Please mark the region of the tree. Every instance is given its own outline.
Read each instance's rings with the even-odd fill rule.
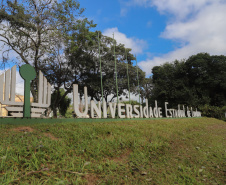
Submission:
[[[29,63],[34,66],[36,71],[41,70],[54,88],[55,98],[51,105],[54,107],[59,107],[60,101],[66,97],[73,90],[73,84],[79,84],[80,95],[83,96],[83,87],[87,85],[89,93],[92,99],[100,100],[100,73],[98,55],[98,43],[97,32],[92,32],[89,30],[95,26],[92,21],[88,21],[85,17],[81,17],[83,11],[77,1],[73,0],[64,0],[60,1],[54,0],[45,0],[41,1],[27,0],[19,0],[9,1],[1,3],[0,17],[0,25],[2,29],[0,33],[0,41],[4,43],[5,48],[2,58],[6,58],[8,52],[12,50],[18,54],[20,60],[16,64]],[[116,96],[116,92],[114,78],[114,57],[112,47],[114,39],[101,35],[101,55],[103,63],[103,71],[105,74],[103,78],[105,92],[104,93],[105,99],[110,95]],[[127,86],[125,82],[125,46],[119,43],[116,47],[116,51],[118,67],[119,89],[119,94],[123,94]],[[135,69],[131,62],[134,58],[129,48],[128,59],[130,63],[131,85],[134,91],[133,85],[136,84]],[[35,102],[37,99],[37,85],[38,79],[32,82],[31,90]],[[139,69],[141,80],[145,74]],[[60,92],[60,87],[65,89],[63,96]],[[54,111],[55,116],[56,111]]]
[[[176,106],[179,104],[187,104],[191,103],[191,101],[190,96],[191,98],[190,90],[188,86],[187,76],[186,74],[185,65],[185,61],[180,61],[180,62],[176,60],[172,63],[166,63],[161,66],[157,66],[152,69],[153,75],[153,94],[151,102],[154,103],[154,100],[157,100],[162,104],[166,101],[170,102],[172,106]]]
[[[151,76],[148,78],[144,78],[146,79],[141,80],[140,89],[140,94],[142,102],[143,104],[143,100],[148,99],[150,99],[152,97],[153,85],[152,78]]]
[[[74,34],[74,39],[70,43],[67,54],[69,61],[68,65],[69,65],[71,70],[76,71],[78,75],[73,75],[79,85],[80,89],[80,95],[83,95],[83,87],[87,86],[89,95],[92,99],[101,100],[101,89],[100,68],[99,61],[98,40],[98,36],[97,32],[89,32],[87,30],[82,34]],[[116,42],[111,38],[103,35],[99,32],[101,43],[101,52],[100,52],[102,64],[103,82],[104,90],[103,95],[105,100],[107,101],[107,97],[111,95],[113,97],[110,101],[117,96],[116,93],[115,72],[115,68],[113,46],[113,42]],[[117,66],[118,78],[118,84],[119,96],[125,94],[125,90],[128,89],[127,76],[126,72],[125,53],[125,46],[122,44],[116,44],[115,50]],[[127,48],[127,57],[129,65],[131,92],[136,92],[137,81],[136,76],[136,68],[132,64],[132,60],[135,60],[134,56],[130,53],[131,49]],[[139,69],[140,80],[144,79],[145,73]],[[83,37],[83,39],[78,39],[79,35]]]
[[[186,60],[178,61],[177,60],[172,63],[166,63],[160,66],[156,66],[152,69],[153,75],[153,94],[151,99],[152,103],[156,98],[162,105],[165,101],[169,101],[173,106],[177,106],[177,104],[182,104],[194,106],[198,106],[207,104],[213,106],[222,106],[226,105],[226,56],[211,56],[206,53],[200,53],[190,57]]]
[[[214,106],[221,106],[219,107],[226,105],[226,56],[220,55],[222,56],[211,56],[207,53],[199,53],[199,54],[191,56],[186,62],[187,72],[188,77],[189,75],[189,87],[193,90],[196,95],[197,99],[197,104],[202,104],[200,105],[208,104]]]
[[[65,42],[65,47],[62,54],[61,45],[54,46],[59,48],[47,58],[50,59],[43,64],[42,70],[46,75],[50,81],[57,93],[57,96],[60,97],[59,90],[63,86],[65,90],[65,94],[61,97],[64,98],[68,93],[72,92],[73,84],[78,84],[80,88],[79,87],[80,98],[83,94],[83,87],[86,86],[88,87],[88,93],[91,99],[96,99],[98,102],[101,98],[100,77],[100,72],[98,44],[97,32],[91,32],[89,26],[86,22],[82,22],[79,27],[75,30],[71,30],[70,36]],[[104,95],[105,101],[109,95],[113,95],[113,98],[116,97],[115,78],[114,77],[115,72],[114,69],[114,58],[112,46],[113,40],[114,39],[104,36],[100,33],[101,37],[101,47],[102,69],[103,75]],[[119,43],[116,47],[116,51],[118,67],[119,89],[119,95],[124,94],[127,87],[126,65],[124,61],[125,59],[125,46]],[[130,73],[131,85],[132,92],[136,92],[136,88],[133,88],[137,85],[136,74],[136,69],[131,62],[134,58],[132,54],[128,52],[129,69]],[[144,79],[145,73],[139,69],[139,75],[141,80]],[[60,101],[59,98],[55,98],[55,101],[51,103],[57,107]],[[130,52],[132,49],[126,49]]]
[[[56,90],[52,93],[51,100],[51,106],[50,106],[53,111],[54,115],[57,115],[57,109],[58,108],[61,115],[64,116],[65,116],[66,113],[68,108],[69,108],[71,101],[71,99],[66,96],[64,98],[63,95],[65,94],[65,90],[61,88],[59,91],[60,96],[59,96],[57,91]],[[59,104],[57,106],[57,107],[56,107],[54,103],[56,98],[59,98],[60,100]]]
[[[82,20],[77,17],[80,17],[84,9],[80,8],[80,4],[74,0],[63,0],[58,2],[57,0],[38,0],[40,1],[32,0],[8,0],[7,2],[3,1],[1,2],[0,17],[0,42],[4,43],[2,58],[5,62],[8,55],[7,55],[10,51],[14,51],[18,56],[17,64],[20,65],[24,63],[30,64],[35,67],[37,73],[49,58],[49,55],[53,54],[56,50],[56,46],[61,45],[63,48],[63,41],[71,36],[68,34],[74,29],[75,31],[82,21]],[[37,100],[37,95],[36,91],[38,78],[31,85],[31,91],[35,101]],[[88,23],[87,19],[84,20]]]

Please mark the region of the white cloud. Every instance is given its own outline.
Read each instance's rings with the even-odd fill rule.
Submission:
[[[149,28],[152,26],[152,21],[148,21],[146,26]]]
[[[187,18],[187,16],[198,13],[198,12],[206,6],[220,1],[222,0],[149,0],[150,4],[157,7],[158,11],[164,14],[165,13],[169,13],[174,15],[174,18],[181,19]]]
[[[156,7],[159,12],[163,14],[167,14],[168,13],[174,15],[174,19],[180,19],[187,18],[188,15],[195,14],[198,12],[206,6],[217,3],[222,3],[226,0],[130,0],[128,1],[120,4],[122,4],[127,7],[132,6],[142,6],[147,8],[150,7]]]
[[[170,62],[176,59],[181,60],[179,59],[187,58],[192,55],[196,54],[200,52],[207,52],[213,55],[217,55],[226,54],[226,36],[225,32],[226,28],[226,23],[225,19],[226,15],[226,1],[224,0],[180,0],[132,0],[131,3],[142,6],[153,6],[157,7],[158,11],[165,14],[170,14],[171,16],[167,25],[164,31],[159,35],[163,38],[172,40],[179,43],[180,47],[175,48],[175,50],[165,54],[159,57],[155,57],[139,63],[140,67],[145,71],[147,75],[150,75],[152,67],[162,64],[166,62]]]
[[[137,54],[142,54],[144,49],[147,47],[147,42],[143,40],[135,38],[135,37],[128,38],[124,33],[119,32],[117,27],[113,28],[111,28],[104,30],[103,35],[110,37],[113,37],[113,32],[114,34],[114,38],[116,39],[117,43],[121,43],[125,45],[125,47],[130,48],[132,49],[132,53]]]
[[[121,8],[120,13],[121,16],[125,16],[126,15],[128,11],[127,8]]]

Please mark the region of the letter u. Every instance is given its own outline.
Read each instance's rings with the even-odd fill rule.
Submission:
[[[84,87],[84,91],[85,103],[85,110],[82,114],[79,109],[79,105],[78,90],[78,86],[77,84],[73,84],[73,97],[74,111],[76,115],[80,118],[83,118],[81,117],[85,118],[87,116],[88,110],[88,100],[87,91],[87,87]]]

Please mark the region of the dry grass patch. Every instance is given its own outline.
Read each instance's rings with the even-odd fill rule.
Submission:
[[[99,184],[97,182],[99,179],[96,175],[92,174],[89,174],[85,175],[84,179],[88,180],[87,181],[87,185],[92,185]]]
[[[32,132],[36,129],[34,129],[30,127],[19,127],[11,129],[16,132]]]
[[[119,156],[114,158],[109,159],[117,163],[124,163],[129,161],[129,157],[132,151],[133,150],[129,150],[128,148],[128,150]]]
[[[226,135],[226,124],[213,124],[215,125],[211,125],[207,127],[207,129],[212,130],[221,130],[225,132]]]

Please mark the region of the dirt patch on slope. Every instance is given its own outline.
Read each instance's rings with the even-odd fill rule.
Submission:
[[[226,124],[213,124],[215,125],[211,125],[207,127],[207,131],[211,134],[220,135],[225,138],[226,132]]]
[[[207,129],[212,130],[223,130],[221,129],[226,130],[226,124],[213,124],[215,125],[208,126]]]
[[[130,153],[133,152],[131,150],[127,150],[127,151],[120,155],[120,156],[113,158],[109,159],[117,163],[122,162],[128,162]]]
[[[93,185],[97,184],[97,182],[99,179],[96,175],[92,174],[88,174],[87,176],[86,174],[84,178],[87,180],[87,185]]]
[[[29,127],[16,127],[18,128],[14,128],[11,130],[18,132],[32,132],[35,130],[33,128]]]

